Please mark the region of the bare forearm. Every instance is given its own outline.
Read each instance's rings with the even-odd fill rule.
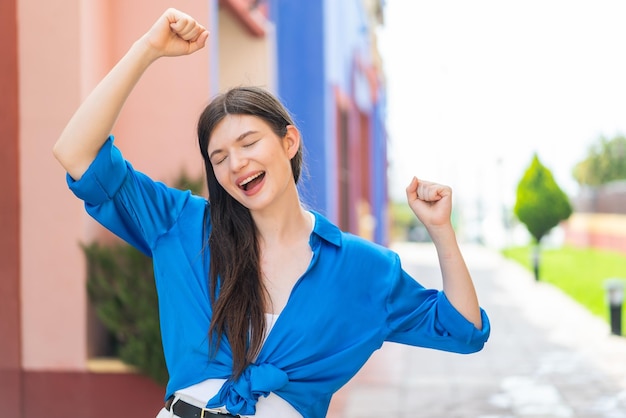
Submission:
[[[455,233],[451,225],[428,230],[437,250],[443,281],[443,289],[446,296],[452,304],[464,317],[475,325],[478,329],[482,329],[482,323],[479,304],[474,286],[468,269],[458,245]]]
[[[144,72],[157,57],[140,38],[130,49],[126,54],[89,95],[77,110],[65,128],[55,145],[53,151],[55,156],[70,175],[76,180],[80,179],[96,156],[99,150],[111,132],[113,127],[126,100]]]

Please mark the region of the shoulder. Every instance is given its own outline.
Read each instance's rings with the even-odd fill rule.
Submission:
[[[326,218],[318,213],[315,213],[316,219],[316,224],[314,229],[314,233],[329,244],[328,248],[334,248],[335,257],[332,259],[344,266],[349,265],[353,268],[362,272],[368,269],[372,271],[388,270],[391,266],[399,264],[399,258],[397,254],[391,250],[379,244],[373,242],[351,233],[342,231],[334,224]]]
[[[376,258],[389,259],[393,259],[397,258],[397,254],[388,248],[351,233],[343,231],[327,218],[319,213],[313,211],[315,218],[314,234],[318,236],[323,240],[332,245],[338,248],[340,252],[346,252],[352,255],[370,256]]]
[[[362,260],[369,260],[373,262],[395,263],[398,259],[398,255],[390,249],[382,245],[378,244],[356,235],[346,232],[342,232],[342,246],[344,251],[351,256],[355,256]]]

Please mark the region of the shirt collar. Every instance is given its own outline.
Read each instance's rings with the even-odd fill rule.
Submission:
[[[342,241],[342,232],[337,226],[332,223],[325,217],[319,213],[314,211],[310,211],[315,215],[315,223],[313,233],[328,242],[340,248]]]

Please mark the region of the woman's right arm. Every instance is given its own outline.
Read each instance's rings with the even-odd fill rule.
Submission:
[[[208,37],[208,31],[191,17],[175,9],[168,9],[155,23],[149,31],[133,44],[126,54],[88,96],[72,117],[54,146],[53,153],[57,159],[74,180],[79,180],[85,172],[110,134],[117,118],[126,100],[146,69],[160,57],[188,55],[202,48]]]

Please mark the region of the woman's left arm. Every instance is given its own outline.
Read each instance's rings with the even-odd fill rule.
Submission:
[[[417,217],[425,226],[436,248],[443,280],[443,290],[450,303],[468,320],[474,324],[477,329],[482,329],[481,313],[475,289],[469,272],[457,242],[456,235],[451,223],[452,191],[450,187],[414,178],[406,189],[408,204]]]

